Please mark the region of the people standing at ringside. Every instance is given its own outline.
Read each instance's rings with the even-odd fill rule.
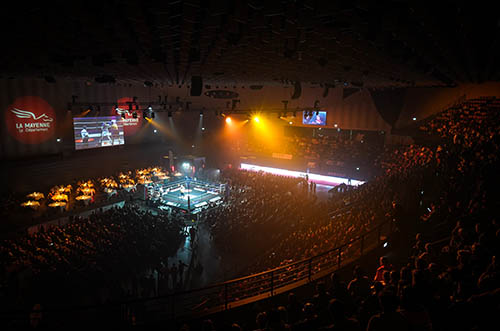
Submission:
[[[183,263],[180,259],[178,263],[179,267],[178,265],[179,280],[182,284],[183,281],[183,276],[184,270],[187,265],[188,264]]]
[[[159,290],[160,294],[164,294],[164,290],[168,290],[169,272],[168,264],[167,262],[164,266],[163,263],[160,269],[160,273]]]
[[[177,286],[177,282],[178,270],[174,262],[170,270],[170,274],[172,278],[172,287],[174,290]]]

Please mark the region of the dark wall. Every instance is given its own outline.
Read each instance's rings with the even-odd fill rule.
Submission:
[[[190,97],[188,86],[174,87],[148,87],[125,84],[115,84],[111,85],[69,80],[59,80],[55,83],[49,83],[42,79],[0,79],[0,107],[4,121],[0,129],[1,146],[0,159],[17,159],[41,155],[68,154],[73,153],[74,149],[72,125],[72,119],[87,109],[87,104],[103,102],[114,103],[121,99],[136,96],[143,107],[152,101],[157,101],[159,96],[168,96],[168,101],[173,102],[177,99],[191,102],[191,107],[200,109],[204,106],[208,112],[216,108],[226,109],[228,100],[211,98],[207,96]],[[327,97],[322,97],[323,89],[303,86],[300,98],[291,101],[293,88],[278,86],[267,86],[260,90],[254,90],[240,86],[212,86],[213,89],[237,91],[239,102],[238,109],[251,109],[265,112],[270,110],[283,109],[282,100],[289,100],[288,109],[292,110],[298,107],[312,107],[318,99],[320,107],[328,111],[327,126],[338,124],[341,128],[350,129],[386,130],[388,126],[377,112],[368,92],[363,90],[345,99],[340,88],[332,89]],[[36,116],[47,113],[47,107],[53,111],[54,120],[51,124],[50,137],[42,139],[26,139],[22,141],[13,134],[17,130],[12,127],[13,107],[27,110],[40,109],[34,112]],[[147,126],[143,130],[126,139],[126,144],[134,144],[148,142],[156,139]],[[37,98],[49,106],[40,108],[25,102],[27,97]],[[79,96],[76,101],[84,105],[69,107],[73,95]],[[101,115],[109,115],[112,105],[101,108]],[[300,116],[292,120],[294,125],[301,125]],[[197,120],[188,118],[182,120],[182,122],[194,121],[197,125]],[[190,136],[189,127],[187,132],[182,131],[184,136]],[[58,137],[62,142],[56,142]]]

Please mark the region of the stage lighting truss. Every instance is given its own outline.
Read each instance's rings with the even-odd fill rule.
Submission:
[[[141,111],[143,119],[154,119],[157,112],[164,112],[168,113],[168,117],[172,117],[173,112],[198,112],[200,116],[205,116],[209,110],[203,107],[192,107],[192,103],[187,109],[186,104],[172,103],[168,103],[162,100],[155,102],[150,102],[143,108],[136,97],[134,101],[129,102],[125,105],[119,105],[114,102],[76,102],[77,96],[73,96],[70,108],[75,108],[79,106],[86,109],[97,110],[101,108],[105,109],[109,107],[115,110],[113,113],[125,119],[130,117],[137,118]],[[287,111],[280,108],[265,109],[262,113],[262,115],[275,113],[279,118],[285,118],[289,115],[296,117],[298,112],[303,111],[303,115],[305,119],[312,117],[319,109],[304,108],[298,107],[292,111]],[[224,119],[231,114],[235,114],[246,115],[248,120],[255,120],[253,115],[256,109],[241,109],[229,110],[217,108],[212,111],[216,117]]]

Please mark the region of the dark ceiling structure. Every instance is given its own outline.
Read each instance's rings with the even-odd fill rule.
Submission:
[[[298,83],[374,88],[422,86],[453,86],[458,83],[500,80],[499,14],[490,3],[438,1],[433,2],[300,0],[264,1],[211,0],[139,1],[102,0],[98,2],[75,0],[14,4],[17,8],[2,11],[2,37],[4,48],[0,56],[0,74],[1,78],[44,77],[50,83],[62,77],[108,83],[133,83],[160,86],[189,84],[191,76],[202,76],[204,84],[221,84],[236,86],[244,84],[278,85]]]

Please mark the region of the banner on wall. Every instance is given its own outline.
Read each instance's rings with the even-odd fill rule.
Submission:
[[[111,110],[111,116],[123,116],[123,126],[125,135],[127,136],[135,134],[141,125],[142,117],[142,110],[135,109],[135,105],[132,105],[132,110],[129,109],[129,105],[133,104],[133,98],[127,97],[123,97],[118,100],[117,103],[118,108],[117,109],[113,106]]]
[[[37,96],[25,96],[15,99],[13,103],[8,106],[5,112],[5,121],[9,134],[18,141],[25,144],[39,144],[44,142],[54,136],[55,130],[56,118],[54,109],[43,99]]]

